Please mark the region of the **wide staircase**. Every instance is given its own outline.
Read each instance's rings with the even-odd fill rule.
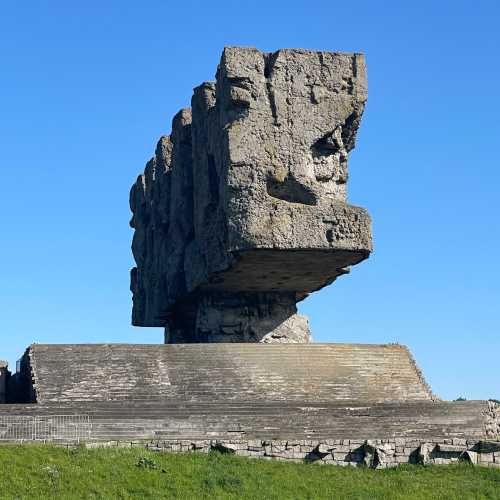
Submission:
[[[102,344],[94,345],[35,345],[30,346],[25,357],[30,364],[37,403],[58,403],[74,401],[107,401],[134,400],[153,401],[180,400],[188,402],[243,401],[249,404],[269,401],[304,402],[337,402],[346,401],[383,402],[432,400],[433,396],[407,348],[400,345],[317,344],[215,344],[147,345]]]
[[[73,425],[70,417],[90,416],[92,441],[130,440],[270,439],[388,439],[396,437],[430,440],[441,438],[463,438],[484,439],[487,422],[485,415],[488,411],[488,401],[441,402],[426,401],[407,403],[362,404],[354,402],[349,404],[330,403],[304,406],[299,404],[279,403],[223,403],[219,402],[189,403],[173,400],[168,402],[98,402],[92,403],[74,402],[61,405],[0,405],[0,441],[2,437],[2,422],[9,424],[9,418],[18,416],[31,417],[56,425],[61,415],[68,420],[67,426]]]
[[[25,392],[35,399],[33,404],[0,405],[0,437],[40,427],[44,435],[56,436],[82,429],[82,417],[90,421],[88,438],[93,441],[126,440],[293,439],[389,439],[394,437],[424,439],[483,438],[488,427],[497,426],[500,434],[500,419],[491,416],[491,401],[442,402],[434,398],[406,347],[397,345],[311,344],[223,344],[145,345],[102,344],[98,345],[32,345],[23,357],[21,374],[29,386]],[[15,419],[21,416],[35,421],[29,425]]]

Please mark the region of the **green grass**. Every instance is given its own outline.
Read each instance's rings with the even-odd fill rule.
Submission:
[[[376,471],[362,468],[307,464],[299,464],[249,459],[216,453],[204,454],[174,454],[149,452],[142,449],[68,449],[45,446],[0,446],[0,499],[74,499],[78,498],[121,499],[163,498],[206,499],[337,499],[500,499],[500,470],[465,465],[447,466],[404,466],[394,469]]]

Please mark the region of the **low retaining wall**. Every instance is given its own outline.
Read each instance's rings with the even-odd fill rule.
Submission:
[[[177,440],[143,441],[115,441],[87,443],[87,448],[110,447],[140,447],[159,452],[202,452],[207,453],[214,450],[251,458],[270,459],[295,462],[304,462],[345,466],[367,466],[373,468],[387,468],[406,463],[419,464],[450,464],[460,461],[466,461],[471,464],[500,468],[500,441],[474,441],[456,438],[452,439],[426,441],[415,439],[396,438],[383,440],[341,440],[337,439],[316,441],[312,440],[261,440],[257,439],[241,440]]]

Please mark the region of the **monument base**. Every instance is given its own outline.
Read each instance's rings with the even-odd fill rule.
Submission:
[[[253,342],[276,343],[308,343],[312,339],[307,316],[297,314],[296,299],[295,293],[277,293],[271,292],[249,293],[238,293],[218,292],[209,294],[199,294],[197,298],[178,305],[176,312],[169,317],[168,325],[165,329],[165,343],[173,344],[184,343],[249,343]]]
[[[46,441],[70,442],[76,436],[94,446],[145,446],[167,451],[209,450],[214,448],[246,456],[260,456],[291,460],[318,460],[334,464],[366,464],[377,468],[409,462],[444,463],[465,459],[473,463],[500,465],[500,403],[493,401],[440,402],[432,393],[406,347],[397,345],[324,344],[256,344],[200,344],[144,345],[109,344],[91,345],[33,345],[28,348],[8,388],[8,397],[19,404],[0,405],[0,421],[10,422],[3,430],[4,439],[8,439],[16,418],[21,416],[29,441],[29,418],[36,419],[38,429],[45,429],[37,438]],[[77,432],[83,416],[86,420],[85,433]],[[62,424],[57,416],[72,420]]]

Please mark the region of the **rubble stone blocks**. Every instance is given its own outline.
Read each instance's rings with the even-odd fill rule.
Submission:
[[[432,442],[423,442],[415,439],[399,438],[359,441],[349,440],[250,440],[246,439],[234,440],[213,439],[209,440],[172,440],[114,441],[105,441],[86,443],[87,448],[138,447],[143,447],[156,452],[199,452],[206,453],[213,450],[251,458],[270,459],[291,462],[303,462],[343,466],[364,467],[379,469],[396,467],[401,464],[447,465],[462,462],[496,468],[500,468],[500,454],[482,449],[483,441],[467,440],[462,453],[439,452],[439,448],[444,445],[444,440],[437,439]],[[423,448],[428,450],[424,461],[419,451]],[[397,441],[406,446],[398,451]],[[496,442],[498,448],[500,448],[500,443]],[[297,447],[303,451],[297,452]]]
[[[191,109],[183,109],[174,117],[171,135],[160,138],[154,155],[131,189],[130,203],[133,214],[131,225],[135,230],[132,247],[137,266],[131,273],[133,300],[132,323],[137,326],[166,326],[166,343],[214,342],[309,342],[310,334],[307,319],[296,314],[296,304],[310,293],[330,284],[352,266],[367,258],[372,249],[369,215],[364,209],[347,204],[348,154],[354,148],[356,135],[367,97],[367,87],[364,57],[360,54],[286,49],[267,54],[252,48],[225,48],[213,82],[206,82],[194,89]]]

